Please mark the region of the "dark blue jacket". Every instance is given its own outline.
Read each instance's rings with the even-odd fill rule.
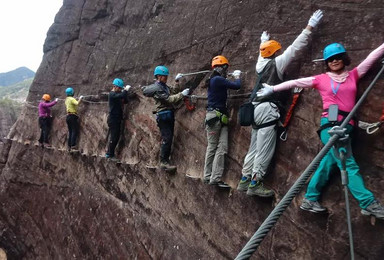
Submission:
[[[227,89],[233,89],[237,90],[240,89],[241,85],[241,81],[240,79],[236,79],[236,80],[232,82],[221,76],[216,75],[210,79],[208,90],[208,103],[207,108],[210,109],[216,109],[224,113],[227,113],[226,102],[227,104]]]

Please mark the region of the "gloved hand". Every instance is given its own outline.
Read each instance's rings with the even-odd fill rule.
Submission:
[[[271,86],[265,83],[263,83],[263,88],[261,89],[257,92],[257,97],[265,97],[270,95],[274,92],[273,90],[273,86]]]
[[[55,98],[55,102],[58,102],[59,99],[57,98]]]
[[[126,91],[130,91],[128,90],[132,87],[130,85],[126,85],[124,89]]]
[[[175,82],[176,81],[180,80],[183,76],[183,74],[182,73],[178,73],[175,78]]]
[[[79,100],[83,99],[83,98],[82,94],[79,98]]]
[[[270,38],[270,36],[267,31],[263,31],[263,32],[260,39],[261,39],[261,43],[263,43],[269,40]]]
[[[183,96],[187,96],[189,93],[189,88],[187,88],[185,89],[181,92]]]
[[[316,27],[318,23],[319,23],[323,16],[323,12],[320,10],[318,10],[313,13],[313,14],[310,18],[308,22],[308,25],[312,27]]]
[[[239,70],[235,70],[232,74],[235,79],[239,79],[242,72]]]

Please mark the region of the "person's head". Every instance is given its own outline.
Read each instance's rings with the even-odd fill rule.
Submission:
[[[50,102],[51,98],[49,94],[45,94],[42,96],[42,100],[44,100],[46,102]]]
[[[227,58],[221,55],[217,56],[215,56],[212,60],[211,65],[214,71],[215,72],[219,74],[224,77],[226,77],[227,70],[229,66],[229,62]]]
[[[124,84],[123,80],[119,78],[115,78],[113,81],[113,91],[119,92],[124,88]]]
[[[274,40],[270,40],[265,42],[260,45],[260,53],[261,57],[266,58],[272,58],[281,48],[281,44],[278,42]]]
[[[332,43],[324,48],[323,55],[323,57],[325,61],[326,70],[329,71],[336,72],[344,70],[345,66],[351,65],[351,61],[343,45],[342,45],[338,43]]]
[[[65,90],[66,95],[69,96],[73,96],[74,95],[74,91],[73,88],[69,87]]]
[[[164,83],[166,83],[168,78],[169,72],[168,68],[162,65],[160,65],[156,67],[154,71],[154,75],[157,81]]]

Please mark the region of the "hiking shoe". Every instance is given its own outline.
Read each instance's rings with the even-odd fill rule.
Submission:
[[[49,143],[45,143],[44,142],[43,147],[49,149],[53,148]]]
[[[366,208],[361,210],[361,213],[364,215],[370,216],[371,215],[377,218],[384,219],[384,208],[381,204],[381,203],[376,200],[375,200]]]
[[[327,211],[327,209],[321,205],[318,201],[311,201],[305,198],[304,198],[300,207],[300,209],[316,213],[322,213]]]
[[[245,176],[243,176],[240,181],[237,187],[237,190],[240,191],[247,191],[248,189],[248,187],[251,181],[251,179]]]
[[[217,186],[221,188],[231,188],[231,186],[226,183],[222,181],[217,181],[215,182],[209,182],[209,185]]]
[[[162,170],[169,171],[176,171],[177,167],[174,165],[172,165],[168,162],[162,162],[160,163],[160,167]]]
[[[68,149],[72,152],[79,152],[79,148],[78,150],[77,146],[73,146]]]
[[[258,181],[252,180],[248,187],[247,193],[246,194],[250,196],[270,197],[274,196],[274,192],[271,190],[264,187],[262,182]]]

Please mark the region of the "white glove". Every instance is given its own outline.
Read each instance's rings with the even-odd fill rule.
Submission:
[[[313,14],[310,18],[308,22],[308,25],[312,27],[316,27],[318,23],[319,23],[323,16],[323,12],[320,10],[318,10],[313,13]]]
[[[83,99],[83,98],[82,94],[79,98],[79,100]]]
[[[130,91],[128,90],[132,87],[130,85],[126,85],[124,89],[126,91]]]
[[[270,38],[270,36],[267,31],[263,31],[263,32],[260,39],[261,39],[261,43],[263,43],[269,40]]]
[[[181,92],[183,96],[187,96],[189,93],[189,88],[187,88],[185,89]]]
[[[180,80],[183,76],[183,74],[182,73],[178,73],[175,78],[175,82],[176,81]]]
[[[242,72],[239,70],[235,70],[232,74],[232,75],[235,79],[239,79]]]
[[[55,102],[58,102],[59,99],[57,98],[55,98]]]
[[[265,97],[270,95],[274,92],[273,90],[273,86],[271,86],[265,83],[263,83],[263,88],[261,89],[257,92],[257,97]]]

